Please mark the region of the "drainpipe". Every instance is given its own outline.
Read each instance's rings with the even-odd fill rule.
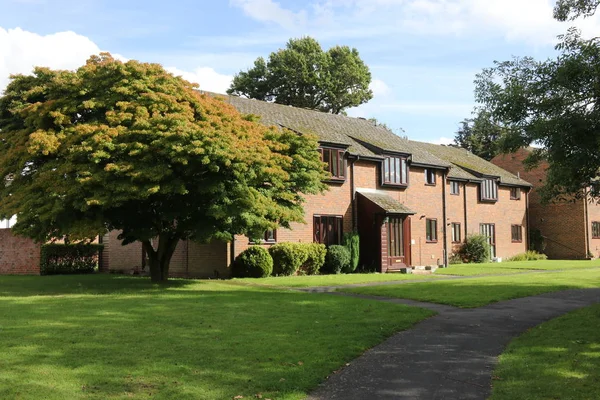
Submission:
[[[585,224],[585,234],[586,252],[583,259],[587,258],[589,253],[591,253],[589,231],[589,217],[587,201],[588,197],[587,191],[586,190],[585,195],[583,200],[584,202]]]
[[[449,171],[445,171],[442,175],[443,186],[442,187],[442,192],[443,214],[443,264],[445,268],[448,267],[448,254],[447,231],[447,212],[446,195],[447,173]]]
[[[525,196],[526,206],[526,231],[525,231],[527,236],[526,239],[526,251],[529,251],[531,246],[530,239],[530,223],[529,202],[529,195],[531,191],[530,187],[526,192]]]
[[[468,234],[468,221],[467,200],[467,184],[470,182],[468,181],[463,184],[463,188],[464,208],[464,239],[466,239]]]

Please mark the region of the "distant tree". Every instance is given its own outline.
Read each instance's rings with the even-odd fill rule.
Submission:
[[[480,109],[476,114],[475,118],[467,119],[461,121],[460,126],[456,134],[454,141],[456,146],[464,148],[476,155],[485,159],[490,160],[500,152],[502,146],[501,142],[505,133],[505,129],[498,124],[494,122],[490,113]]]
[[[345,46],[335,46],[325,52],[314,38],[307,37],[297,39],[290,39],[285,48],[272,53],[267,61],[261,57],[254,61],[254,68],[236,74],[227,93],[261,100],[337,114],[342,113],[348,108],[357,106],[370,100],[373,96],[369,86],[371,79],[369,68],[365,65],[356,49]]]
[[[13,76],[0,102],[0,187],[0,218],[17,215],[14,232],[43,241],[67,235],[72,239],[87,238],[112,230],[122,230],[123,244],[140,241],[149,258],[151,279],[158,282],[167,280],[169,263],[179,240],[209,241],[213,239],[231,240],[234,234],[254,234],[303,219],[303,194],[323,192],[324,173],[315,138],[264,126],[240,114],[226,102],[197,92],[193,85],[168,73],[159,65],[130,61],[123,64],[106,53],[89,59],[86,65],[73,72],[36,68],[32,76]]]

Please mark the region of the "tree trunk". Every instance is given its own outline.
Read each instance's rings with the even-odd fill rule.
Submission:
[[[153,247],[150,241],[148,240],[142,242],[142,246],[148,257],[149,266],[151,281],[156,283],[167,282],[169,275],[169,266],[173,254],[179,241],[179,238],[164,234],[160,234],[158,240],[158,245],[156,251]]]

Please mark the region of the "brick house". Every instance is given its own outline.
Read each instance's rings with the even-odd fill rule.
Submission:
[[[464,150],[407,140],[368,120],[324,113],[255,100],[211,94],[222,98],[237,108],[241,113],[258,115],[262,123],[290,129],[301,134],[316,134],[320,143],[319,150],[332,178],[327,181],[329,189],[325,194],[307,196],[305,206],[305,224],[295,223],[290,228],[267,232],[259,244],[266,247],[278,242],[321,242],[329,245],[341,243],[344,233],[357,230],[361,238],[361,263],[382,272],[392,271],[407,266],[442,265],[468,234],[481,233],[488,235],[495,257],[504,258],[527,251],[527,199],[530,186],[526,181]],[[170,267],[171,276],[196,277],[228,276],[230,262],[253,243],[245,236],[237,236],[229,243],[215,242],[208,244],[182,242],[178,245]],[[106,247],[102,259],[102,269],[107,270],[130,270],[144,265],[140,243],[121,246],[114,231],[101,238]]]
[[[548,166],[546,162],[540,163],[537,167],[530,170],[525,169],[523,162],[533,149],[523,148],[514,153],[497,155],[491,162],[506,170],[519,175],[532,184],[533,188],[529,201],[530,226],[531,230],[542,235],[544,242],[543,252],[553,259],[582,259],[591,255],[595,257],[600,257],[600,206],[586,197],[578,199],[558,201],[547,204],[542,204],[538,190],[544,185]]]

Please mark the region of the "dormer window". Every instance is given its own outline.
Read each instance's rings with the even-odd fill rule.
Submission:
[[[323,147],[319,149],[322,156],[322,161],[326,164],[325,169],[327,171],[331,174],[331,180],[345,180],[346,166],[345,162],[344,157],[345,150],[340,149],[328,148]]]
[[[407,161],[405,157],[397,156],[386,156],[383,162],[383,166],[382,170],[383,178],[382,180],[384,185],[391,185],[406,186],[408,183],[408,168]]]
[[[496,179],[485,179],[480,185],[480,197],[481,201],[498,201],[498,185]]]

